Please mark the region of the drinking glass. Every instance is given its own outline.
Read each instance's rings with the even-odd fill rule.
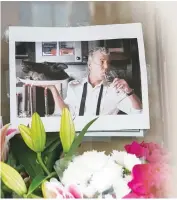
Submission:
[[[116,70],[110,70],[106,72],[105,75],[105,83],[109,86],[110,86],[112,82],[113,82],[115,78],[118,78],[118,74],[114,71]]]

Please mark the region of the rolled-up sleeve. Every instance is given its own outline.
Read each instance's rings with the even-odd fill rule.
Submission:
[[[66,98],[64,100],[65,104],[67,104],[70,111],[73,117],[74,116],[76,115],[76,106],[77,108],[76,104],[77,106],[76,97],[74,91],[71,84],[69,82],[68,86]]]
[[[128,114],[140,114],[142,111],[142,109],[137,109],[133,108],[132,103],[132,101],[126,96],[125,98],[118,103],[118,109]]]

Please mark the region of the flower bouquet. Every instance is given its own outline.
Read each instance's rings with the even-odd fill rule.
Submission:
[[[141,142],[140,144],[134,141],[130,144],[125,146],[125,151],[113,150],[109,155],[104,152],[99,152],[95,150],[85,152],[79,156],[77,150],[81,143],[85,134],[90,126],[94,123],[95,119],[88,123],[79,134],[76,134],[73,121],[69,111],[66,107],[62,112],[59,135],[55,133],[50,134],[45,132],[43,124],[38,114],[34,112],[32,119],[31,126],[20,125],[18,130],[10,129],[8,124],[1,129],[1,194],[1,198],[152,198],[165,197],[166,193],[166,185],[163,183],[169,183],[169,175],[170,173],[167,160],[167,153],[157,144]]]

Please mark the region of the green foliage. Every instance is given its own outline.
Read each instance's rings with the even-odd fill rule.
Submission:
[[[79,146],[81,143],[85,134],[89,128],[97,119],[98,118],[94,119],[87,124],[82,130],[76,138],[75,136],[75,139],[70,148],[68,153],[66,154],[65,154],[64,158],[59,159],[55,164],[54,169],[55,167],[55,170],[60,178],[62,177],[64,171],[77,153],[76,151]]]
[[[60,134],[60,138],[57,133],[45,133],[44,127],[40,118],[37,113],[33,114],[31,128],[20,124],[19,128],[22,135],[17,135],[10,140],[10,150],[8,159],[7,164],[15,169],[19,172],[25,172],[30,178],[31,186],[27,186],[28,190],[28,194],[24,196],[31,198],[38,198],[42,195],[41,186],[44,180],[46,180],[56,175],[57,171],[58,176],[61,177],[63,172],[67,167],[77,153],[77,149],[81,143],[85,134],[89,128],[95,121],[97,118],[88,123],[79,134],[77,137],[75,134],[74,123],[73,123],[69,110],[65,109],[62,116]],[[4,189],[1,189],[1,197],[6,197],[19,198],[19,196],[9,189],[4,185]],[[64,156],[62,159],[61,156],[64,150]],[[46,172],[48,176],[44,176]],[[52,172],[55,170],[56,172]],[[35,194],[32,193],[35,192]]]
[[[97,119],[96,117],[95,119],[94,119],[91,121],[86,125],[75,139],[70,148],[68,154],[67,152],[66,156],[70,156],[69,157],[73,155],[74,155],[74,154],[81,143],[84,137],[84,136],[89,128]]]
[[[17,135],[13,138],[12,138],[10,142],[11,146],[11,150],[16,158],[17,161],[23,166],[25,170],[31,178],[32,179],[38,175],[39,174],[44,174],[44,173],[41,167],[37,162],[36,160],[37,158],[36,153],[29,149],[26,145],[21,137],[22,136]]]
[[[51,172],[55,169],[53,167],[56,161],[57,160],[59,159],[62,152],[62,146],[58,136],[58,133],[47,133],[47,140],[46,147],[43,153],[42,152],[42,156],[44,160],[44,162],[49,171]]]
[[[46,177],[44,175],[40,175],[39,173],[39,175],[35,177],[32,181],[32,183],[31,183],[29,188],[28,191],[27,196],[28,196],[34,192],[32,191],[35,191],[42,183],[45,179]]]

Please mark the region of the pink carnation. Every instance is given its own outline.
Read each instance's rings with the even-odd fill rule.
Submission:
[[[134,198],[132,199],[139,198],[156,198],[152,195],[139,195],[133,192],[130,192],[130,193],[123,197],[123,199]]]
[[[165,195],[166,191],[166,187],[165,183],[169,182],[169,169],[167,164],[162,165],[164,164],[154,163],[156,164],[143,164],[134,166],[132,173],[133,177],[132,181],[129,182],[128,185],[131,188],[132,192],[124,197],[125,198],[138,198],[135,196],[138,196],[140,198],[157,198],[162,197]]]
[[[126,149],[127,153],[134,154],[139,158],[143,158],[147,161],[151,163],[160,162],[166,162],[168,160],[168,156],[164,149],[161,148],[158,144],[150,143],[146,143],[144,142],[140,143],[140,144],[134,141],[135,142],[131,142],[133,143],[129,145],[125,145],[125,151]]]

